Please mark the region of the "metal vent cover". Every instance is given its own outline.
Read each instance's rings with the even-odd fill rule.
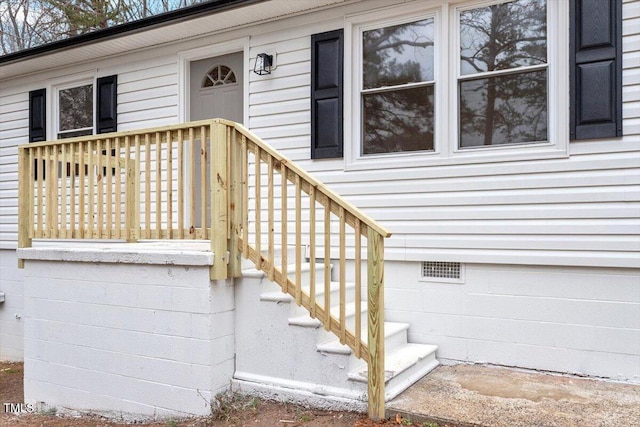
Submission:
[[[427,281],[440,281],[460,283],[463,281],[463,265],[458,262],[430,261],[423,261],[421,267],[421,272],[420,279]]]

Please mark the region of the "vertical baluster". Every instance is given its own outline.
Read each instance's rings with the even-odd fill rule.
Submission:
[[[331,326],[331,312],[330,297],[331,291],[330,286],[331,282],[330,277],[330,261],[331,263],[330,254],[330,214],[331,200],[327,197],[327,203],[324,207],[324,298],[325,320],[324,326],[327,331],[329,331]]]
[[[59,154],[60,146],[56,145],[52,147],[53,155],[53,164],[50,182],[51,182],[51,186],[52,216],[50,229],[51,231],[50,238],[59,238],[59,199],[58,201],[60,182]]]
[[[261,239],[261,152],[260,147],[254,144],[255,150],[255,233],[256,249],[257,253],[256,266],[258,270],[262,269]]]
[[[301,187],[300,176],[296,174],[295,182],[296,190],[295,201],[296,223],[296,268],[295,272],[296,282],[296,293],[295,297],[297,305],[301,305],[301,287],[302,253],[302,229],[301,225],[302,220],[301,193]]]
[[[151,236],[151,184],[151,169],[150,167],[151,163],[150,159],[151,155],[150,142],[151,136],[147,133],[145,136],[145,156],[144,160],[145,178],[145,238],[149,239]]]
[[[111,239],[113,220],[113,182],[112,175],[113,177],[112,168],[113,160],[111,156],[111,139],[106,139],[105,143],[104,158],[105,167],[102,172],[105,176],[106,204],[105,203],[106,226],[106,238]]]
[[[98,234],[93,236],[95,238],[100,238],[104,237],[104,180],[105,182],[103,163],[104,158],[102,154],[104,150],[103,145],[103,140],[97,140],[96,143],[97,169],[97,174],[98,174],[96,182],[97,190],[97,230]]]
[[[238,138],[239,133],[235,127],[227,126],[229,148],[228,153],[229,158],[227,165],[229,180],[229,201],[228,205],[229,211],[229,221],[230,230],[229,251],[230,255],[229,262],[229,273],[230,277],[240,277],[242,274],[242,259],[241,234],[243,227],[243,217],[242,217],[244,201],[242,193],[243,189],[244,165],[241,161],[241,146]]]
[[[208,169],[207,160],[207,127],[202,125],[200,133],[200,141],[201,155],[200,170],[201,174],[200,181],[200,201],[201,199],[200,208],[201,226],[204,234],[203,238],[206,239],[212,238],[215,236],[209,236],[209,228],[207,222],[207,200],[208,186],[207,173]],[[213,152],[208,155],[212,156]],[[209,135],[209,139],[213,136]]]
[[[36,217],[35,209],[36,203],[35,194],[35,190],[37,183],[35,182],[34,167],[36,161],[35,156],[35,149],[29,149],[28,154],[26,175],[28,178],[27,182],[29,183],[29,211],[30,215],[29,224],[29,238],[32,239],[35,237],[35,224],[34,224]]]
[[[162,144],[162,135],[160,132],[156,132],[155,137],[155,148],[156,152],[155,171],[156,171],[155,178],[155,191],[156,195],[155,200],[155,238],[158,239],[162,238],[161,234],[162,226],[162,185],[161,166]]]
[[[166,186],[167,208],[167,238],[172,240],[173,210],[172,200],[173,196],[173,176],[172,172],[173,164],[172,160],[173,152],[172,148],[173,144],[172,132],[167,130],[166,134],[167,142],[167,182]]]
[[[179,128],[177,136],[178,147],[177,172],[177,187],[178,195],[177,193],[178,211],[178,239],[184,239],[184,229],[185,225],[184,218],[184,139],[183,130]]]
[[[121,160],[121,140],[117,136],[114,140],[115,159],[113,159],[115,176],[115,190],[114,188],[115,196],[115,238],[121,239],[127,237],[123,235],[122,228],[122,220],[123,222],[122,213],[122,176],[123,170],[126,174],[126,169],[121,168],[120,164]]]
[[[134,207],[135,211],[134,218],[132,225],[134,228],[133,240],[138,240],[141,236],[141,230],[140,223],[142,203],[141,194],[141,183],[139,182],[141,175],[141,144],[139,135],[135,135],[134,141],[135,149],[135,164],[134,168],[135,180],[135,198]]]
[[[249,233],[248,226],[249,194],[248,187],[249,177],[248,150],[246,136],[242,135],[241,142],[241,162],[243,170],[242,185],[242,224],[243,246],[243,255],[247,260],[249,256],[249,246],[248,237]]]
[[[79,188],[79,202],[78,225],[79,229],[78,234],[79,238],[85,238],[85,193],[87,189],[86,177],[85,164],[85,158],[86,154],[85,147],[85,142],[80,142],[78,148]]]
[[[51,158],[53,147],[51,146],[44,146],[44,158],[42,170],[45,196],[45,219],[44,217],[45,226],[43,230],[43,237],[47,238],[51,237],[50,233],[52,225],[53,210],[52,209],[52,191],[51,176],[53,171]]]
[[[189,211],[190,218],[189,219],[191,225],[190,230],[191,237],[195,239],[196,213],[196,191],[195,193],[196,185],[196,169],[195,160],[197,155],[195,148],[195,132],[194,128],[189,128],[189,154],[190,152],[189,160],[190,182]]]
[[[230,205],[233,200],[230,193],[231,185],[231,161],[232,157],[231,144],[231,130],[234,128],[224,125],[225,147],[226,158],[225,159],[225,185],[226,203],[226,216],[227,232],[226,236],[227,240],[231,239],[232,222],[231,218]]]
[[[355,216],[354,221],[355,251],[355,311],[356,315],[355,322],[355,358],[361,358],[361,348],[362,334],[361,315],[362,311],[361,304],[361,231],[360,220]]]
[[[70,228],[68,238],[77,238],[76,225],[77,224],[76,217],[76,189],[77,163],[76,158],[77,154],[77,147],[80,143],[73,143],[70,147],[70,162],[67,169],[70,175]]]
[[[316,235],[316,190],[314,186],[310,185],[310,189],[309,193],[310,199],[310,219],[309,217],[310,225],[309,230],[310,234],[309,241],[310,275],[310,288],[309,292],[310,300],[310,314],[312,318],[316,318],[316,241],[315,243]]]
[[[37,185],[37,232],[35,237],[43,237],[43,229],[45,228],[43,220],[43,210],[44,206],[43,191],[43,185],[45,170],[45,163],[43,158],[43,154],[42,147],[37,147],[36,157]]]
[[[87,148],[89,177],[87,185],[88,196],[88,226],[86,236],[93,239],[95,230],[95,202],[96,176],[95,165],[96,153],[95,155],[97,141],[87,141],[88,150]]]
[[[275,267],[274,244],[274,184],[273,157],[269,154],[268,161],[268,246],[269,268],[268,276],[269,280],[273,281],[275,272],[274,267]]]
[[[69,144],[64,143],[60,147],[60,184],[61,188],[60,205],[60,219],[58,225],[60,238],[67,238],[67,179],[68,175],[67,162],[67,149]]]
[[[134,240],[132,236],[132,231],[134,220],[133,220],[135,208],[134,209],[135,199],[135,188],[132,184],[135,182],[134,173],[132,173],[131,156],[131,140],[129,136],[125,136],[124,143],[124,169],[125,177],[124,190],[125,196],[124,219],[124,235],[119,236],[130,242]]]
[[[283,292],[287,293],[288,291],[288,249],[288,244],[287,240],[288,236],[288,226],[287,222],[288,218],[287,198],[288,176],[287,178],[288,170],[285,162],[281,162],[281,174],[282,178],[281,187],[281,215],[282,217],[281,224],[282,229],[281,233],[282,243],[282,275],[283,279],[282,288]]]
[[[340,205],[339,214],[339,244],[340,248],[339,250],[340,254],[339,267],[340,271],[339,275],[340,289],[340,342],[345,345],[346,337],[346,241],[345,237],[346,233],[345,226],[345,213],[344,208]]]

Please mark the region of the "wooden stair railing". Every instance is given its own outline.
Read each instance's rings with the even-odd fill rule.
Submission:
[[[132,242],[141,239],[209,239],[214,259],[210,274],[212,280],[241,276],[241,256],[248,258],[299,305],[303,306],[344,344],[368,364],[368,413],[373,420],[385,417],[384,392],[384,238],[391,236],[388,231],[241,125],[227,120],[215,119],[158,128],[82,137],[19,146],[19,248],[30,247],[33,238],[82,239],[119,239]],[[350,325],[347,313],[347,279],[354,281],[355,316]],[[338,301],[331,301],[331,262],[336,262],[339,290]],[[362,324],[363,279],[366,284],[366,333]],[[308,264],[310,283],[303,287],[302,277],[304,264]],[[316,283],[317,268],[324,269],[323,283]],[[288,247],[294,247],[293,261],[288,259]],[[317,290],[324,290],[324,297],[316,299]],[[282,256],[276,258],[278,245]],[[321,268],[316,260],[324,261]]]

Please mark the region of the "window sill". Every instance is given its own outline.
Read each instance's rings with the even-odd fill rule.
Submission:
[[[479,148],[469,149],[452,153],[432,152],[425,152],[399,153],[352,158],[345,158],[344,171],[354,171],[388,169],[402,169],[412,167],[429,167],[510,162],[569,158],[568,146],[560,147],[548,144],[537,144],[528,146]]]

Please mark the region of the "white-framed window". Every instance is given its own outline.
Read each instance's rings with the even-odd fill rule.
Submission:
[[[53,127],[53,133],[56,139],[61,139],[94,134],[95,125],[95,100],[94,79],[83,79],[83,80],[57,84],[53,88],[53,110],[54,114]]]
[[[458,105],[458,149],[465,149],[498,145],[544,143],[548,141],[548,94],[547,25],[546,0],[514,0],[509,2],[458,8],[457,18],[458,52],[459,57],[457,73]]]
[[[345,130],[346,140],[345,169],[399,168],[566,157],[568,153],[568,51],[568,4],[551,0],[490,0],[454,1],[428,1],[390,8],[347,17],[345,33],[345,94]]]
[[[362,63],[359,89],[360,93],[362,118],[361,133],[361,155],[385,154],[395,152],[434,151],[434,139],[434,17],[430,16],[399,22],[388,22],[383,25],[370,28],[363,27],[360,36],[362,43]]]

